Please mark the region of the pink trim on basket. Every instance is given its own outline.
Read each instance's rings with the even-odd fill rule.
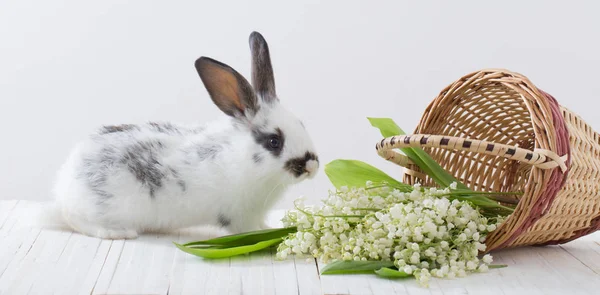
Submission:
[[[592,233],[596,231],[600,230],[600,217],[596,217],[598,218],[592,219],[590,226],[586,228],[574,232],[573,236],[570,237],[566,239],[550,241],[541,245],[543,246],[548,245],[554,245],[563,244],[574,240],[581,237]]]
[[[553,118],[553,122],[556,129],[556,148],[555,152],[560,156],[567,154],[568,156],[566,163],[568,169],[563,174],[559,167],[553,169],[549,180],[544,190],[539,198],[529,213],[527,218],[512,234],[505,242],[494,248],[505,248],[531,227],[542,217],[547,214],[552,204],[558,193],[565,184],[571,161],[571,155],[568,129],[566,125],[558,103],[554,97],[543,91],[538,89],[545,97],[549,102]]]
[[[571,237],[565,239],[549,241],[541,245],[552,245],[563,244],[574,240],[581,237],[592,233],[596,231],[600,230],[600,216],[591,220],[590,226],[586,228],[576,231],[575,231]]]

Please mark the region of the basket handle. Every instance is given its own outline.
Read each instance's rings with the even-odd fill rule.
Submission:
[[[568,155],[560,156],[550,150],[542,149],[536,149],[533,151],[513,146],[485,141],[438,135],[416,134],[412,135],[401,135],[384,138],[381,142],[377,143],[376,148],[380,156],[403,167],[413,164],[406,156],[393,150],[397,148],[414,147],[428,147],[452,150],[468,151],[501,157],[522,162],[543,169],[553,169],[559,166],[563,173],[567,170],[566,162]],[[407,174],[421,174],[416,176],[420,178],[425,174],[410,170]]]

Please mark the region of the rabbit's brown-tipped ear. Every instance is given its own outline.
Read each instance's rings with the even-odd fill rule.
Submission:
[[[255,91],[267,102],[278,100],[275,89],[274,74],[270,58],[269,49],[267,43],[261,34],[257,32],[252,32],[249,39],[250,46],[252,57],[252,77],[251,81]]]
[[[233,117],[247,116],[255,114],[258,110],[258,106],[256,96],[252,88],[245,78],[233,69],[227,65],[207,57],[201,57],[195,61],[195,66],[199,75],[213,102],[226,114]]]

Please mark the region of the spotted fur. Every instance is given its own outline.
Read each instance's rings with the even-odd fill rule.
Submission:
[[[220,213],[218,216],[218,224],[223,227],[228,227],[231,223],[231,219],[230,219],[224,215],[226,214]]]
[[[253,159],[254,163],[257,163],[258,164],[262,162],[263,158],[264,157],[260,154],[262,153],[256,153],[254,154],[253,155]]]
[[[124,132],[134,130],[139,130],[139,127],[135,125],[131,124],[123,124],[121,125],[113,125],[103,126],[99,132],[100,134],[104,134],[120,132]]]

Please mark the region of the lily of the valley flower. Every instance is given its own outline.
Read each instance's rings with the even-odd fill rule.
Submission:
[[[423,188],[416,184],[412,192],[406,193],[387,187],[368,188],[371,184],[367,182],[367,188],[351,188],[343,187],[338,191],[332,191],[322,207],[309,207],[297,201],[295,210],[288,211],[283,220],[284,226],[297,226],[298,232],[290,235],[279,245],[277,256],[283,260],[290,254],[312,256],[326,263],[335,260],[370,260],[393,261],[398,270],[414,275],[420,284],[427,285],[431,276],[443,278],[463,277],[469,272],[486,271],[493,258],[488,254],[478,259],[479,252],[485,250],[485,236],[501,222],[501,218],[487,219],[466,202],[456,200],[450,201],[444,195],[450,193],[449,189]]]

